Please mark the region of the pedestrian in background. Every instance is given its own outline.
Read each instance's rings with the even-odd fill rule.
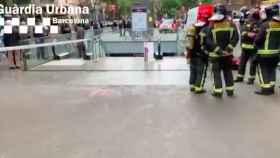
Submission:
[[[128,34],[129,34],[130,37],[132,33],[132,23],[130,19],[128,19],[127,22],[126,26]]]
[[[38,30],[36,31],[34,27],[34,33],[35,43],[38,44],[43,44],[45,41],[44,36],[45,38],[44,29],[40,30]],[[45,52],[45,48],[43,47],[38,47],[37,50],[37,58],[38,60],[47,59]],[[36,22],[37,26],[38,26],[42,25],[42,21],[41,18],[36,18]]]
[[[4,33],[4,27],[2,26],[0,26],[0,47],[4,47],[3,39]],[[0,63],[5,57],[6,59],[6,54],[5,56],[4,52],[0,52]]]
[[[118,24],[116,20],[114,20],[112,26],[112,31],[115,32],[117,30]]]
[[[10,34],[4,34],[3,40],[4,44],[5,47],[9,47],[18,46],[19,44],[20,39],[18,27],[13,27],[12,29],[12,33]],[[13,51],[8,51],[7,54],[10,67],[10,69],[20,69],[20,51],[18,50],[11,50]],[[11,20],[7,20],[6,23],[6,25],[11,25]]]
[[[119,19],[119,29],[120,37],[124,36],[123,35],[124,25],[125,23],[123,17],[122,17],[120,21]]]
[[[126,32],[128,32],[129,27],[128,29],[129,25],[128,20],[126,17],[123,21],[123,36],[125,37],[126,36]]]
[[[70,34],[72,32],[71,29],[70,25],[68,24],[62,24],[61,27],[61,33],[64,34]]]
[[[31,44],[30,37],[31,39],[31,31],[28,26],[27,31],[27,33],[20,33],[20,45],[27,45]],[[20,50],[20,57],[22,61],[23,57],[29,58],[31,57],[26,54],[30,51],[32,50],[29,49],[22,49],[24,50]],[[21,19],[21,23],[20,21],[21,26],[25,26],[27,23],[26,24],[26,19],[25,18]]]
[[[79,58],[83,58],[85,60],[89,60],[90,58],[86,56],[86,48],[84,42],[81,42],[77,43],[78,52],[79,54]],[[78,24],[80,25],[76,25],[75,29],[77,34],[77,40],[84,39],[85,39],[85,30],[83,26],[84,25]]]
[[[92,22],[92,26],[94,33],[94,35],[98,35],[98,31],[99,27],[97,22],[95,21]]]

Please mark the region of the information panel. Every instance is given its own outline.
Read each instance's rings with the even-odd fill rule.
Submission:
[[[134,6],[132,10],[132,31],[137,32],[143,32],[148,31],[147,12],[147,11],[146,7],[142,6]]]

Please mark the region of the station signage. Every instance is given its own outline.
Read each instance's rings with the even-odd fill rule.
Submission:
[[[144,32],[148,31],[148,23],[147,12],[147,8],[145,6],[141,5],[134,5],[132,8],[132,31],[137,32]]]

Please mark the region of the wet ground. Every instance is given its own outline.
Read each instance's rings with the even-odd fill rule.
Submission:
[[[179,56],[173,57],[166,57],[162,60],[149,59],[149,62],[145,62],[143,57],[104,57],[97,60],[93,60],[73,59],[75,58],[69,59],[55,60],[42,64],[30,69],[34,71],[56,71],[60,70],[65,71],[187,71],[188,67],[185,57]]]
[[[279,140],[280,126],[280,89],[275,96],[267,97],[262,97],[252,94],[256,87],[251,87],[244,84],[237,85],[236,97],[232,98],[215,99],[208,94],[200,95],[191,94],[188,90],[186,78],[189,72],[181,71],[155,71],[151,72],[135,71],[82,72],[76,71],[62,72],[32,72],[8,71],[1,66],[0,75],[0,158],[87,158],[91,157],[106,158],[227,158],[280,158],[280,144]],[[207,82],[207,89],[211,87],[210,81]]]

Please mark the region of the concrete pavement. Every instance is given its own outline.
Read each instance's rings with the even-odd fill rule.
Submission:
[[[144,57],[108,57],[100,58],[96,60],[87,61],[82,59],[66,59],[51,61],[47,63],[37,66],[29,70],[42,71],[42,70],[47,71],[69,70],[92,71],[188,71],[188,66],[185,57],[177,57],[164,57],[164,60],[158,60],[152,59],[147,62],[144,61]]]
[[[0,79],[0,158],[7,158],[59,158],[63,157],[72,158],[86,158],[90,157],[107,158],[184,158],[188,157],[197,158],[215,158],[219,157],[234,158],[279,158],[280,108],[279,89],[275,96],[267,97],[256,96],[252,93],[255,88],[242,84],[237,86],[238,93],[235,98],[214,99],[209,94],[201,95],[194,95],[189,92],[185,79],[188,73],[168,71],[154,72],[77,72],[33,72],[7,71],[1,68]]]

